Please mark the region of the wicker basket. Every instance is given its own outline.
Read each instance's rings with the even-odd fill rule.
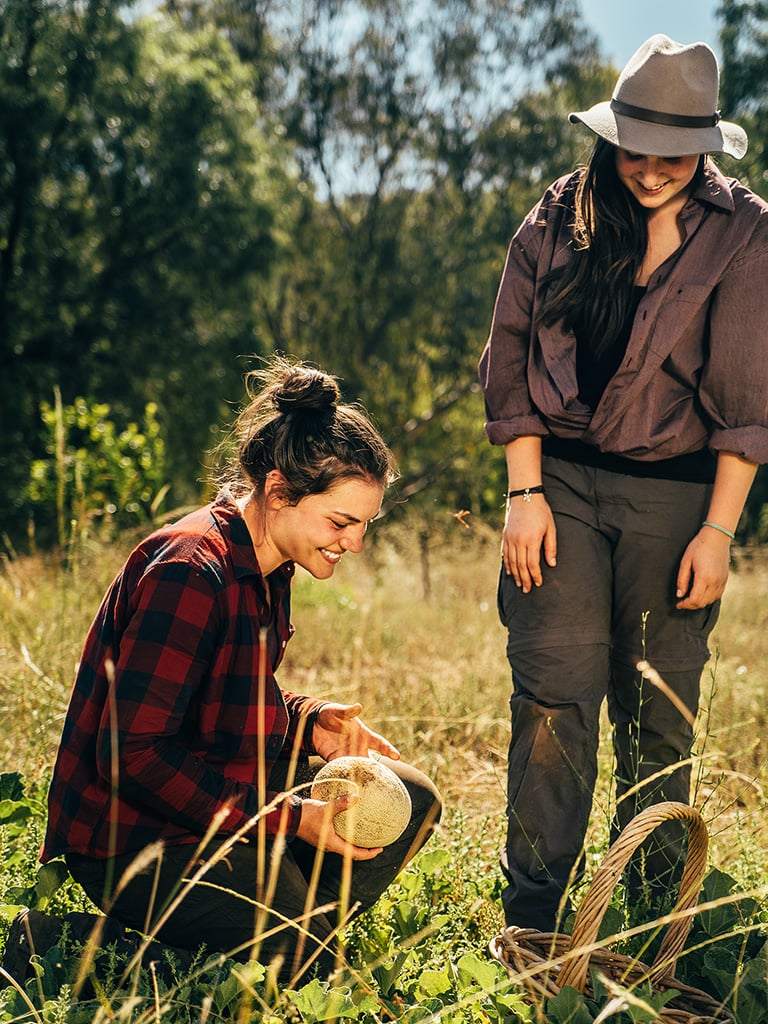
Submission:
[[[723,1024],[732,1020],[730,1014],[711,996],[676,979],[673,975],[676,963],[686,941],[692,920],[690,910],[696,906],[705,869],[708,839],[706,828],[700,814],[693,808],[681,803],[661,802],[638,814],[625,828],[606,854],[577,912],[571,936],[509,926],[490,942],[490,952],[523,987],[529,1004],[541,1004],[544,998],[554,996],[567,985],[591,996],[590,970],[594,970],[626,990],[649,981],[656,992],[674,989],[680,993],[659,1011],[658,1024]],[[684,821],[688,827],[688,847],[678,903],[652,965],[612,952],[597,941],[598,930],[616,884],[634,851],[659,824],[674,820]]]

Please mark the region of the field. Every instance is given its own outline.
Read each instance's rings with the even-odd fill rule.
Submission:
[[[487,943],[502,925],[496,858],[503,825],[509,672],[504,653],[504,635],[494,607],[499,546],[495,528],[449,518],[443,529],[429,533],[377,523],[363,555],[346,558],[330,582],[318,583],[301,573],[296,580],[293,617],[297,628],[280,673],[285,688],[346,701],[361,700],[365,721],[397,745],[404,756],[435,779],[445,798],[446,814],[431,856],[379,912],[398,914],[397,905],[410,900],[420,927],[421,945],[405,924],[386,926],[395,962],[397,941],[408,938],[405,948],[421,949],[421,959],[387,988],[378,974],[380,1016],[355,1002],[355,1013],[334,1010],[335,1016],[363,1020],[517,1020],[521,1005],[502,988],[499,975],[470,1012],[465,992],[489,987],[487,980],[465,981],[486,969]],[[768,877],[768,553],[737,550],[721,616],[712,639],[713,657],[704,675],[696,752],[694,801],[705,817],[710,835],[709,864],[738,888],[758,895],[752,918],[764,920]],[[84,542],[63,567],[51,558],[7,557],[0,571],[0,702],[4,726],[0,735],[0,772],[20,773],[28,790],[41,793],[50,768],[82,639],[103,591],[127,552],[126,544],[106,547]],[[601,770],[587,848],[590,873],[604,856],[611,813],[609,737],[605,729],[601,753]],[[445,972],[447,961],[464,962],[464,972],[453,970],[451,1001],[423,986],[427,972]],[[283,1020],[286,1012],[271,1018],[262,997],[254,1017],[208,1016],[213,1020]],[[359,930],[355,939],[364,959],[370,938],[383,923],[375,920]],[[182,1016],[124,1016],[122,1020],[182,1020]],[[296,1020],[330,1019],[315,1008]],[[7,883],[0,902],[13,905]],[[432,1007],[430,1017],[416,1012],[416,1005]],[[2,1012],[0,1021],[22,1019]],[[736,1018],[752,1024],[768,1018]]]

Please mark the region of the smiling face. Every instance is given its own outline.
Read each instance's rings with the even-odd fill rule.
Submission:
[[[700,155],[696,154],[673,157],[659,157],[633,153],[618,147],[616,151],[616,168],[619,179],[641,206],[650,212],[668,208],[681,209],[688,197],[691,185],[699,164]]]
[[[304,497],[295,505],[286,504],[275,496],[269,501],[266,519],[266,540],[275,560],[275,566],[291,560],[301,566],[318,579],[330,579],[344,552],[360,552],[368,524],[379,513],[384,491],[381,485],[369,479],[354,477],[343,480],[326,492]],[[260,556],[263,572],[265,567]]]

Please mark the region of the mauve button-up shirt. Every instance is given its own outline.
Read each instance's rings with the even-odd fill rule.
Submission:
[[[638,309],[623,360],[594,411],[579,400],[576,367],[576,336],[559,325],[535,327],[542,297],[541,278],[551,270],[566,263],[571,249],[576,172],[554,182],[511,240],[494,310],[490,335],[478,367],[487,413],[486,431],[491,442],[498,445],[529,435],[577,438],[601,450],[641,461],[662,460],[708,448],[732,452],[756,463],[768,462],[768,204],[734,179],[727,179],[708,161],[704,179],[680,213],[684,239],[679,249],[654,272]]]

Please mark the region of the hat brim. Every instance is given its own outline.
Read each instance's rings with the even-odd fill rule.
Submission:
[[[725,153],[739,159],[745,155],[748,145],[747,133],[739,126],[731,122],[721,121],[715,126],[703,128],[683,128],[648,122],[615,113],[610,104],[610,100],[595,105],[586,111],[569,113],[570,123],[582,123],[595,133],[615,146],[640,154],[667,157],[706,153]]]

